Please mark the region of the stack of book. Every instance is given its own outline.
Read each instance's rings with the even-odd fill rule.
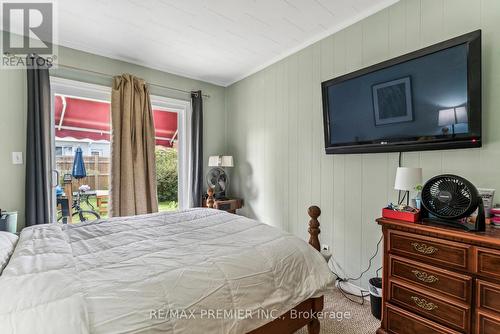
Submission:
[[[500,207],[494,207],[496,208],[492,208],[490,212],[491,212],[491,223],[492,225],[500,227]]]

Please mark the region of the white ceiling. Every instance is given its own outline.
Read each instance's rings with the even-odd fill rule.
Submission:
[[[58,40],[60,45],[138,64],[168,72],[225,86],[237,81],[343,28],[400,0],[105,0],[58,0],[57,4],[58,20]]]

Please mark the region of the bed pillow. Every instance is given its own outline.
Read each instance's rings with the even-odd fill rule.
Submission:
[[[13,252],[18,239],[18,236],[9,232],[0,231],[0,275],[7,264]]]

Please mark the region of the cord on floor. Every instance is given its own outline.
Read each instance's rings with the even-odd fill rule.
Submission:
[[[364,274],[368,272],[371,268],[373,259],[378,255],[379,247],[383,239],[382,235],[377,243],[376,247],[376,251],[373,255],[369,260],[368,268],[362,272],[358,277],[354,278],[343,278],[338,274],[335,271],[331,270],[336,277],[336,286],[344,297],[352,302],[362,305],[364,305],[365,299],[369,294],[363,293],[369,291],[360,288],[360,294],[355,294],[347,291],[342,287],[342,283],[347,283],[353,280],[355,281],[361,279]],[[361,298],[361,302],[352,299],[348,296],[353,296],[359,298]],[[379,272],[382,268],[381,266],[376,272],[377,277],[379,277]]]
[[[356,303],[360,305],[364,305],[365,299],[365,298],[369,296],[369,293],[365,294],[362,292],[366,292],[366,290],[360,289],[360,295],[355,294],[347,291],[342,287],[342,282],[346,282],[340,279],[337,279],[337,283],[336,286],[341,293],[344,297],[352,302]],[[352,299],[350,296],[359,298],[361,300],[360,301]]]

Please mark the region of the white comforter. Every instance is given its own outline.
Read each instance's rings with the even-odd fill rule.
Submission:
[[[304,241],[282,231],[246,218],[211,209],[193,209],[185,211],[119,218],[85,224],[72,225],[47,224],[24,229],[9,263],[0,277],[0,333],[138,333],[245,333],[263,325],[308,298],[321,296],[333,279],[322,256]],[[266,314],[263,309],[273,311]]]

